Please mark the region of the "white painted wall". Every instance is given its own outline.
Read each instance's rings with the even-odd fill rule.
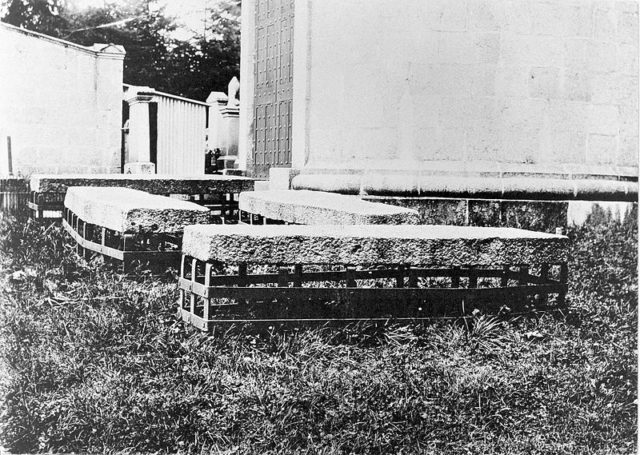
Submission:
[[[117,46],[95,45],[91,49],[0,23],[0,156],[5,154],[6,136],[12,136],[14,172],[26,175],[33,173],[81,173],[120,172],[122,98],[122,82],[124,50]]]
[[[578,170],[593,173],[637,175],[638,131],[638,3],[634,1],[552,0],[348,0],[296,1],[294,92],[294,168],[412,169],[431,168],[445,162],[471,169],[496,168],[496,163],[514,164],[524,168]]]

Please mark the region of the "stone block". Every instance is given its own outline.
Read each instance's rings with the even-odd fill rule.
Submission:
[[[340,194],[301,190],[297,191],[281,190],[277,191],[245,192],[240,195],[239,204],[239,209],[252,214],[258,214],[267,218],[296,224],[313,225],[327,224],[336,225],[359,224],[419,224],[419,214],[412,210],[364,201],[358,197]]]
[[[348,264],[352,265],[385,264],[403,264],[417,266],[435,265],[444,266],[558,263],[567,261],[568,239],[562,236],[509,228],[490,228],[451,226],[361,226],[342,226],[340,230],[332,226],[295,226],[291,225],[249,226],[201,225],[186,227],[183,239],[183,254],[204,261],[218,261],[228,263],[291,264]]]
[[[614,10],[608,7],[599,8],[594,11],[594,32],[593,36],[596,40],[607,41],[614,41],[616,37],[616,15]]]
[[[533,22],[533,26],[532,30],[534,35],[541,35],[562,36],[566,33],[563,6],[560,2],[545,2],[537,1],[532,4]]]
[[[636,9],[636,12],[620,10],[616,12],[617,32],[617,38],[619,42],[634,44],[637,50],[638,40],[638,13]]]
[[[618,89],[616,92],[616,96],[615,103],[624,106],[632,106],[638,108],[639,93],[638,90],[638,75],[633,76],[621,75],[618,79]]]
[[[614,104],[618,96],[620,89],[619,83],[620,79],[620,75],[616,73],[607,73],[603,74],[595,74],[591,79],[590,89],[591,95],[591,101],[595,104]]]
[[[494,97],[496,94],[496,65],[484,64],[482,65],[478,65],[475,72],[473,73],[471,83],[471,92],[482,97]]]
[[[474,29],[492,31],[498,31],[502,29],[505,21],[503,5],[503,1],[493,0],[472,0],[469,4],[469,10],[470,28]]]
[[[637,135],[633,136],[623,136],[620,138],[619,149],[616,164],[626,166],[634,166],[638,164],[639,150],[639,140]]]
[[[468,29],[468,15],[467,0],[460,0],[455,2],[451,2],[447,0],[435,0],[428,2],[425,14],[425,21],[432,30],[451,31],[463,31]]]
[[[471,83],[472,79],[473,65],[457,64],[443,64],[438,66],[437,71],[434,75],[434,81],[436,89],[443,94],[447,94],[453,97],[468,98],[471,96]]]
[[[108,187],[104,188],[88,187],[73,187],[68,189],[65,199],[65,207],[71,211],[85,222],[110,229],[122,233],[181,233],[186,225],[210,223],[212,213],[206,208],[196,204],[162,196],[152,195],[141,191],[124,188]]]
[[[565,34],[568,36],[583,37],[587,38],[591,36],[593,20],[593,4],[586,2],[573,5],[567,5],[565,11],[566,15],[565,26]]]
[[[618,63],[618,70],[623,74],[633,76],[637,76],[638,72],[638,53],[639,53],[637,44],[620,44],[618,47],[619,54]]]
[[[269,181],[257,181],[255,182],[254,191],[268,191],[270,190],[269,185]]]
[[[475,53],[475,62],[481,64],[497,64],[500,56],[500,33],[485,33],[477,35],[474,45]]]
[[[603,42],[592,40],[587,45],[587,64],[590,71],[594,73],[607,73],[614,72],[617,67],[617,47],[615,43]]]
[[[69,187],[83,186],[88,187],[120,187],[144,191],[153,194],[190,194],[239,193],[243,191],[252,191],[254,186],[254,180],[250,178],[233,176],[214,175],[200,176],[196,177],[153,174],[134,175],[130,174],[62,174],[58,175],[34,174],[30,180],[31,191],[42,193],[65,193]]]
[[[588,139],[587,162],[589,163],[606,164],[614,164],[617,153],[617,143],[616,136],[612,135],[590,134]]]
[[[616,136],[619,131],[619,122],[618,124],[619,111],[618,107],[614,105],[591,105],[589,108],[589,132],[591,133]]]
[[[438,38],[438,60],[443,63],[457,63],[468,64],[473,60],[474,48],[471,34],[466,32],[440,32]]]
[[[274,167],[269,169],[269,190],[289,190],[291,187],[291,182],[296,175],[300,172],[291,168],[276,168]]]
[[[592,76],[586,69],[570,68],[566,68],[562,77],[562,81],[563,93],[560,94],[566,99],[573,101],[577,101],[590,102],[592,99],[592,90],[591,86]]]
[[[576,70],[583,71],[587,69],[587,49],[589,41],[583,38],[569,38],[565,40],[564,48],[565,60],[565,66],[571,70],[575,69]]]
[[[555,132],[550,137],[550,150],[552,157],[552,161],[562,163],[583,163],[586,159],[586,133],[582,132]]]
[[[532,10],[532,4],[529,2],[524,2],[517,0],[513,1],[508,1],[504,2],[504,30],[513,33],[523,35],[527,35],[531,34],[533,17]]]
[[[558,97],[559,83],[559,68],[551,67],[535,67],[530,70],[529,87],[529,96],[533,98],[540,98],[549,99]]]
[[[495,89],[495,95],[504,98],[523,98],[528,97],[528,86],[530,75],[528,66],[510,66],[496,72]]]

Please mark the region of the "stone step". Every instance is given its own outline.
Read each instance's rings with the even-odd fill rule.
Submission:
[[[240,210],[269,219],[295,224],[314,225],[384,224],[419,224],[420,218],[418,211],[385,204],[364,201],[356,196],[314,191],[270,190],[266,191],[245,192],[240,194],[239,203]]]
[[[254,187],[254,180],[246,177],[227,175],[182,176],[157,174],[63,174],[59,175],[49,174],[36,174],[31,177],[30,183],[31,191],[38,193],[64,193],[70,187],[82,186],[87,187],[121,187],[144,191],[153,194],[184,194],[239,193],[245,191],[252,191]]]
[[[242,225],[231,226],[219,225],[201,225],[185,227],[183,242],[183,254],[205,262],[218,261],[228,263],[295,264],[341,264],[354,265],[377,264],[401,264],[419,266],[444,265],[451,266],[486,265],[557,264],[566,262],[568,253],[568,238],[564,236],[509,228],[422,225],[363,225],[325,226],[281,225],[256,226]]]
[[[186,225],[210,223],[211,215],[208,209],[197,204],[126,188],[110,187],[99,188],[93,187],[72,187],[67,190],[64,204],[66,208],[78,217],[84,222],[109,229],[121,233],[181,233]]]

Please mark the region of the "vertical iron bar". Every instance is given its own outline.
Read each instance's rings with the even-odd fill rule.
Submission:
[[[460,286],[460,267],[456,266],[452,268],[451,275],[451,287],[454,288],[459,288]]]
[[[211,299],[208,295],[208,289],[211,285],[212,265],[213,264],[207,263],[205,265],[205,279],[204,284],[207,289],[207,296],[204,300],[203,314],[204,326],[204,331],[209,331],[209,317],[211,303]]]
[[[561,284],[567,285],[568,279],[568,267],[567,263],[560,263],[560,274],[559,279]],[[558,294],[558,306],[564,306],[566,302],[566,292],[564,291]]]
[[[546,283],[548,282],[549,274],[549,268],[550,270],[549,264],[545,263],[541,265],[540,270],[540,277],[543,282]],[[538,302],[542,305],[546,304],[548,299],[548,294],[546,293],[540,293],[539,296]]]
[[[348,287],[357,287],[357,284],[355,278],[355,269],[352,267],[346,267],[345,273],[346,285]]]
[[[396,279],[396,287],[399,288],[403,288],[405,283],[404,284],[405,270],[405,266],[402,265],[398,266],[398,267]]]
[[[302,287],[302,276],[303,268],[302,264],[295,264],[294,269],[294,273],[293,286],[296,287]]]
[[[278,273],[278,287],[288,287],[289,282],[288,273],[288,268],[284,267],[280,267]]]

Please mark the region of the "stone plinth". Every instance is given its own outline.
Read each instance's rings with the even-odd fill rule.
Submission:
[[[210,222],[210,211],[196,204],[125,188],[107,187],[103,188],[87,187],[73,187],[68,189],[65,199],[65,207],[79,217],[83,222],[107,228],[120,233],[181,233],[186,225],[203,224]]]
[[[70,187],[84,186],[89,187],[116,187],[129,188],[143,191],[153,194],[186,194],[239,193],[243,191],[252,191],[254,187],[254,180],[249,178],[237,176],[210,175],[206,176],[184,176],[153,174],[142,174],[138,175],[126,174],[101,174],[85,175],[71,174],[53,175],[37,174],[32,176],[30,182],[31,190],[37,193],[63,193]]]
[[[525,167],[514,167],[511,172],[505,172],[498,169],[473,169],[465,170],[440,165],[443,169],[420,172],[413,170],[377,171],[357,171],[347,172],[335,169],[304,171],[293,179],[291,188],[338,192],[349,194],[400,196],[412,197],[420,196],[513,199],[555,200],[610,200],[633,201],[638,199],[638,181],[614,178],[615,172],[580,175],[577,168],[571,172],[558,168],[539,169],[535,172]]]
[[[266,191],[246,192],[240,194],[239,205],[240,210],[253,214],[260,215],[268,219],[284,221],[289,223],[311,225],[378,224],[419,224],[420,217],[415,210],[383,204],[368,202],[354,196],[312,191],[270,190]]]
[[[334,226],[297,226],[291,225],[253,226],[241,225],[237,226],[209,225],[205,226],[189,226],[185,228],[183,240],[183,253],[202,261],[217,261],[233,263],[297,264],[400,264],[420,266],[435,265],[459,266],[468,265],[501,265],[559,263],[567,261],[568,239],[564,236],[507,228],[432,226],[342,226],[338,229]]]

